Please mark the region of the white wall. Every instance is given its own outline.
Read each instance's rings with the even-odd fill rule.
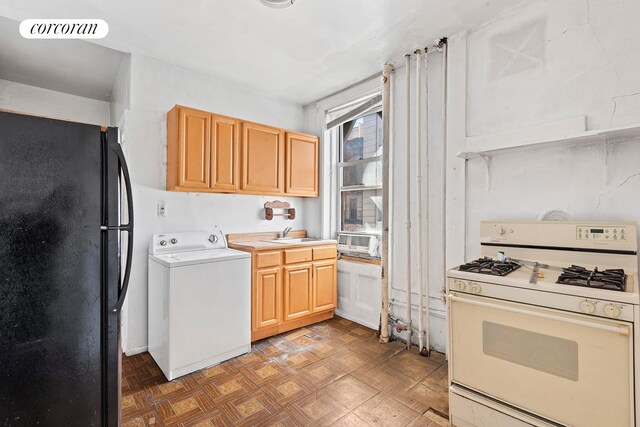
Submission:
[[[283,230],[287,225],[299,230],[307,227],[305,215],[307,200],[299,198],[265,197],[259,196],[165,192],[166,168],[166,114],[175,104],[179,104],[262,123],[297,130],[303,130],[303,109],[300,105],[217,80],[211,77],[177,67],[146,57],[134,54],[131,58],[130,106],[127,113],[126,146],[134,188],[134,203],[136,218],[134,261],[127,305],[127,353],[143,350],[147,344],[147,257],[149,240],[154,233],[202,230],[211,230],[216,225],[225,233]],[[270,222],[263,219],[263,204],[274,199],[288,200],[297,211],[297,218],[293,221],[277,217]],[[167,208],[166,219],[156,216],[157,203],[164,200]]]
[[[126,127],[125,117],[130,107],[130,100],[131,96],[130,92],[131,76],[131,55],[127,54],[124,58],[116,75],[111,92],[110,113],[112,124],[114,126]],[[121,136],[125,129],[120,129]],[[124,141],[120,141],[122,145]]]
[[[407,322],[406,310],[408,270],[407,225],[407,184],[410,190],[411,216],[412,326],[414,332],[411,340],[416,344],[418,340],[419,278],[421,272],[423,283],[423,314],[426,328],[427,300],[429,307],[430,348],[441,352],[445,350],[446,336],[445,305],[441,298],[440,291],[443,285],[445,271],[444,267],[442,202],[443,196],[441,182],[443,148],[442,115],[442,53],[432,49],[428,55],[428,68],[426,74],[423,67],[423,89],[427,83],[428,95],[422,94],[422,172],[418,174],[416,142],[416,101],[415,86],[416,82],[415,55],[410,65],[411,87],[409,99],[410,132],[407,140],[406,124],[407,110],[406,69],[404,65],[396,67],[392,80],[393,90],[392,95],[393,117],[392,140],[393,146],[392,207],[390,267],[390,315]],[[418,203],[422,203],[423,238],[422,261],[418,257]],[[392,334],[406,341],[407,332],[396,333],[392,328]],[[409,167],[411,179],[407,182],[407,155],[410,160]],[[422,180],[422,194],[418,192],[418,175]]]
[[[443,267],[450,268],[479,255],[479,225],[481,220],[535,220],[540,213],[553,209],[566,210],[572,218],[590,220],[640,220],[640,139],[612,145],[609,157],[609,177],[603,180],[604,145],[584,147],[555,147],[495,156],[491,159],[490,176],[491,186],[487,188],[485,164],[482,159],[466,161],[456,157],[461,150],[473,149],[478,137],[491,141],[495,132],[511,131],[514,144],[531,137],[531,127],[550,128],[549,123],[581,116],[585,117],[586,129],[602,129],[640,123],[640,50],[637,45],[640,35],[640,3],[633,0],[570,0],[561,2],[534,0],[474,30],[449,38],[446,166],[442,161],[441,98],[442,94],[441,53],[430,54],[428,139],[430,164],[429,179],[431,194],[428,213],[431,236],[429,250],[432,348],[443,351],[445,344],[444,305],[437,295],[444,278]],[[406,198],[405,69],[401,61],[396,66],[392,82],[392,219],[390,233],[390,281],[391,315],[406,321],[407,240],[405,208]],[[324,101],[306,106],[306,123],[310,131],[321,129]],[[411,156],[412,226],[417,226],[415,151],[413,142],[409,152]],[[413,242],[413,327],[417,329],[416,262],[416,238]],[[446,237],[443,233],[441,174],[444,165],[447,177],[446,208]],[[330,212],[323,205],[315,226],[327,233]],[[335,97],[347,102],[367,91],[361,85]],[[411,136],[415,132],[412,112]],[[324,185],[335,185],[326,177]],[[446,247],[443,252],[442,239],[446,238]]]
[[[91,99],[4,80],[0,80],[0,109],[8,110],[59,119],[91,124],[110,125],[110,106],[108,102]]]
[[[451,83],[463,82],[465,96],[453,96],[450,100],[450,123],[466,123],[465,131],[450,135],[449,144],[450,157],[465,143],[464,136],[490,135],[494,131],[516,130],[513,144],[518,142],[518,129],[577,116],[586,116],[587,129],[605,129],[618,126],[640,124],[640,50],[637,44],[640,39],[640,3],[634,0],[546,1],[538,0],[478,29],[451,40]],[[496,219],[533,220],[541,213],[551,209],[565,210],[573,219],[594,220],[631,220],[640,222],[640,139],[611,146],[608,178],[603,177],[604,145],[542,149],[496,156],[491,159],[490,175],[491,187],[487,190],[484,164],[481,159],[472,160],[452,175],[452,180],[463,180],[462,202],[455,205],[464,209],[466,236],[462,245],[460,240],[448,242],[458,250],[458,257],[475,258],[479,253],[479,221]],[[450,163],[459,165],[465,161],[450,158]]]
[[[361,324],[375,330],[379,328],[380,317],[381,297],[380,287],[381,267],[377,265],[359,262],[353,262],[339,259],[337,269],[338,291],[338,302],[335,314]]]

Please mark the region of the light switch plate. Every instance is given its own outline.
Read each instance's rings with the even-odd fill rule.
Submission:
[[[157,206],[157,216],[160,217],[166,217],[167,213],[167,210],[166,205],[164,201],[160,201]]]

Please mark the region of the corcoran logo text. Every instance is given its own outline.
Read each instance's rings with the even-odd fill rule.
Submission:
[[[109,28],[108,24],[104,20],[98,19],[28,19],[21,22],[19,29],[22,36],[29,39],[99,39],[103,38],[108,34]]]

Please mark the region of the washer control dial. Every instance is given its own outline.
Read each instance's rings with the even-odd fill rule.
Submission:
[[[604,307],[604,311],[605,315],[612,318],[616,318],[620,316],[621,312],[621,308],[613,304],[609,304]]]
[[[594,313],[596,308],[594,303],[588,300],[585,300],[580,303],[580,309],[584,312],[590,314]]]

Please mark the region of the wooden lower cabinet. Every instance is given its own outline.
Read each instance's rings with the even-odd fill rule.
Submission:
[[[333,317],[333,311],[337,305],[337,263],[335,245],[315,248],[304,248],[309,252],[326,259],[312,259],[291,256],[292,250],[270,251],[258,251],[253,253],[252,314],[252,341],[258,340]],[[273,265],[264,269],[265,264]]]
[[[253,322],[252,329],[257,329],[276,326],[279,324],[281,316],[280,310],[281,290],[281,268],[274,268],[257,270],[254,279],[254,288],[252,294],[253,298],[252,305],[252,312]]]
[[[312,312],[318,312],[328,310],[332,310],[336,308],[337,296],[337,260],[330,260],[328,261],[313,262]]]
[[[312,311],[312,264],[302,264],[284,267],[283,317],[283,321],[288,321],[309,315]]]

